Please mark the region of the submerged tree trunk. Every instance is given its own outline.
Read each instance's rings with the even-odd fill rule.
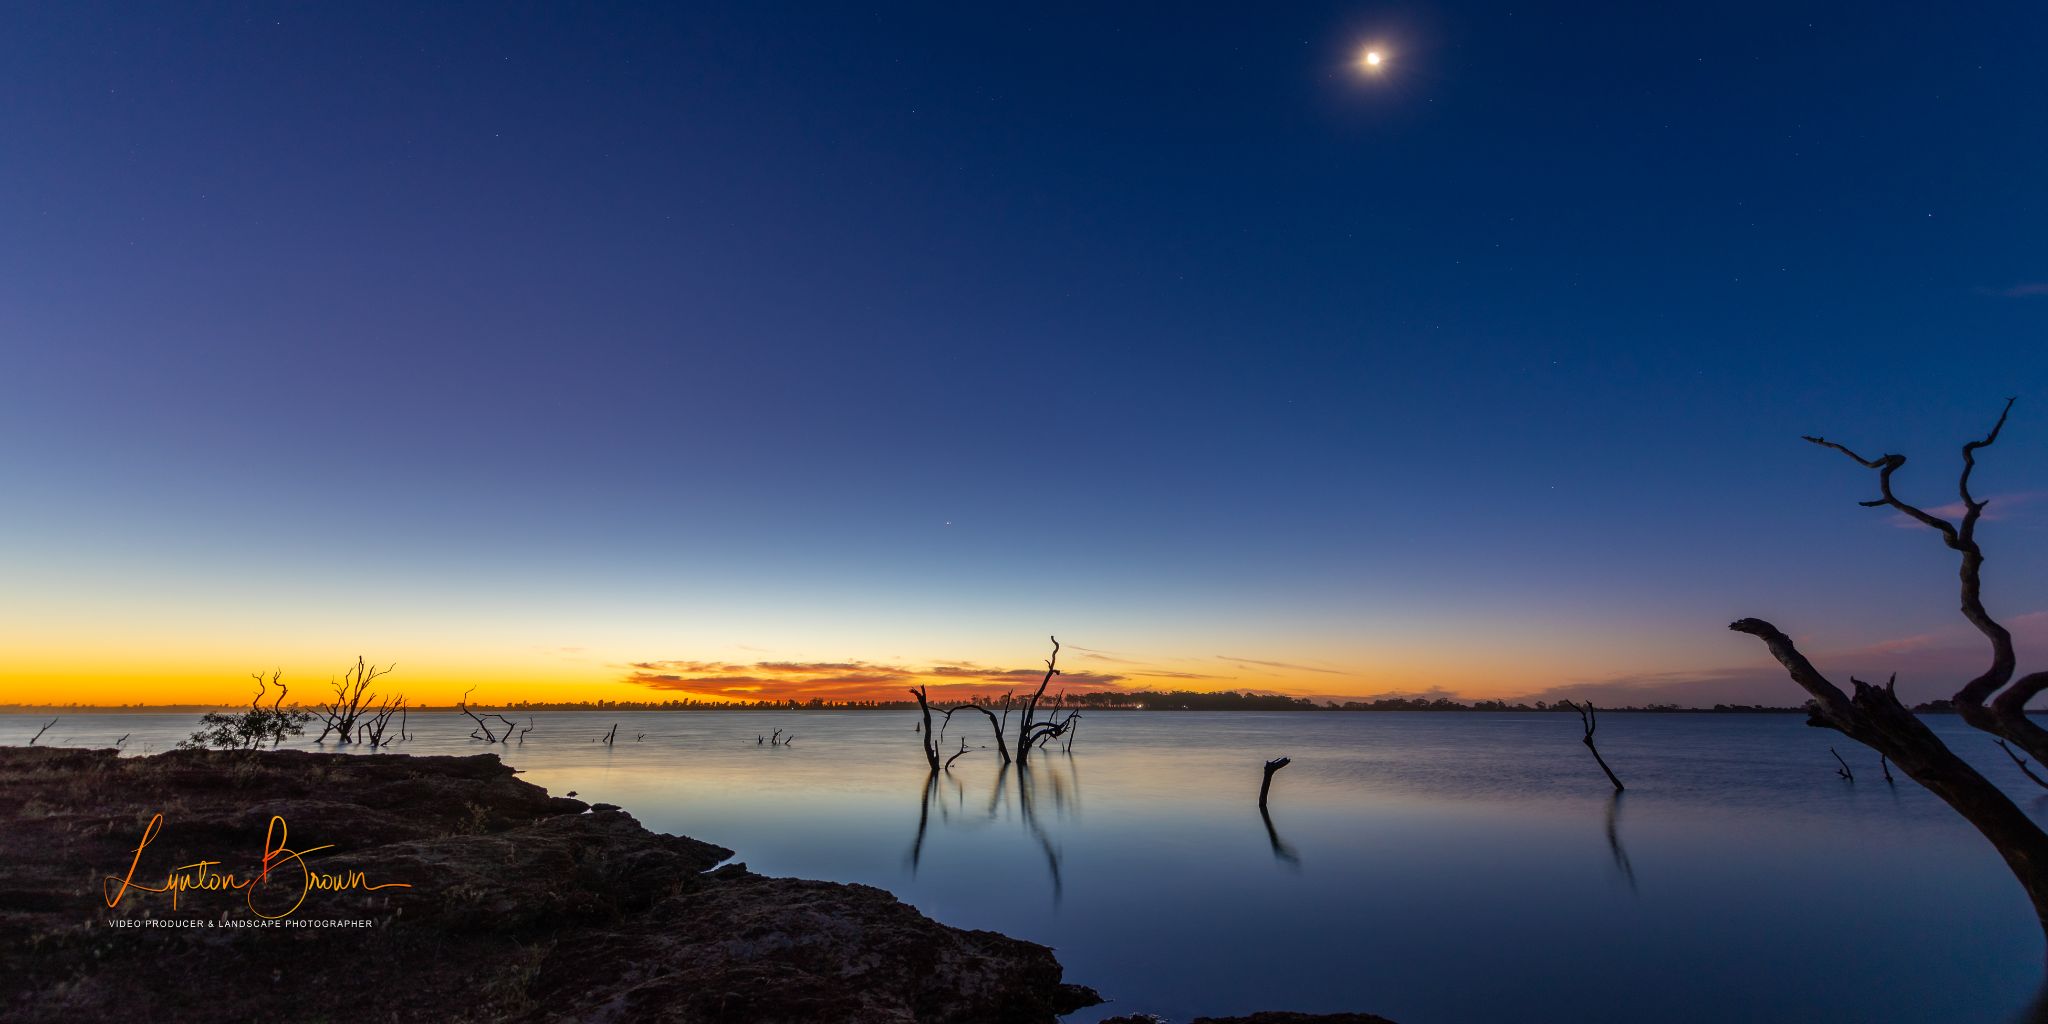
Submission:
[[[1011,763],[1011,757],[1000,721],[992,710],[982,705],[974,704],[966,704],[947,709],[943,713],[948,721],[954,712],[969,710],[977,711],[986,716],[990,723],[1001,763],[1006,764]]]
[[[1625,786],[1608,765],[1598,750],[1594,740],[1594,734],[1597,728],[1597,709],[1589,701],[1579,705],[1567,700],[1559,702],[1572,708],[1581,716],[1584,733],[1582,742],[1592,753],[1598,765],[1606,775],[1617,793],[1625,791]]]
[[[931,721],[931,711],[926,688],[921,686],[909,691],[917,700],[922,716],[922,726],[920,733],[926,759],[932,773],[936,774],[941,768],[939,752]]]
[[[1282,757],[1266,761],[1263,767],[1263,773],[1258,802],[1262,812],[1266,809],[1271,782],[1274,774],[1291,763],[1291,757]]]

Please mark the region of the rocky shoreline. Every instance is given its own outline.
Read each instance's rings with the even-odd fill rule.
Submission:
[[[29,1022],[132,1018],[169,1022],[254,1020],[574,1022],[1040,1024],[1102,1000],[1093,990],[1066,982],[1050,949],[992,932],[949,928],[876,887],[758,876],[717,845],[647,831],[628,813],[549,795],[488,753],[468,757],[183,751],[125,759],[112,750],[0,747],[0,1020]],[[1371,1016],[1259,1015],[1244,1022],[1386,1024]]]

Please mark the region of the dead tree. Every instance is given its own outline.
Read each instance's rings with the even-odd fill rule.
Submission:
[[[30,739],[28,746],[34,746],[36,743],[45,732],[56,724],[59,718],[54,718],[47,723]]]
[[[1884,780],[1890,785],[1895,785],[1895,780],[1889,771],[1888,760],[1882,753],[1880,756],[1880,765]]]
[[[1956,754],[1898,699],[1893,684],[1878,686],[1850,677],[1853,693],[1847,695],[1813,665],[1789,637],[1769,622],[1747,617],[1730,624],[1732,630],[1759,638],[1796,684],[1809,693],[1809,725],[1833,729],[1879,752],[1948,804],[1990,841],[2027,893],[2043,930],[2048,932],[2048,835],[1994,784]],[[1812,436],[1805,440],[1843,452],[1860,464],[1879,471],[1880,498],[1861,503],[1867,507],[1890,508],[1937,532],[1948,547],[1960,553],[1961,610],[1965,618],[1985,636],[1991,649],[1990,666],[1957,690],[1952,702],[1967,724],[2006,740],[2042,761],[2048,733],[2024,717],[2025,704],[2048,684],[2048,672],[2037,672],[2012,682],[2016,664],[2011,634],[1986,611],[1981,599],[1981,570],[1985,558],[1974,534],[1988,501],[1975,498],[1969,488],[1976,452],[1995,443],[2013,404],[2010,400],[1987,436],[1963,445],[1959,489],[1963,514],[1955,523],[1898,499],[1891,479],[1907,459],[1894,453],[1868,460],[1842,445]]]
[[[1012,762],[1001,722],[992,710],[985,705],[970,703],[943,710],[947,724],[955,712],[970,710],[979,712],[987,717],[993,733],[1001,764],[1007,765]]]
[[[517,737],[519,745],[523,746],[524,736],[534,728],[534,722],[533,717],[529,714],[529,721],[527,725],[519,730]]]
[[[368,664],[359,656],[358,662],[332,683],[335,693],[333,700],[317,706],[323,721],[323,732],[315,742],[322,742],[330,732],[338,735],[338,741],[345,744],[352,741],[358,719],[367,711],[365,706],[372,696],[370,688],[375,679],[395,669],[395,663],[380,670]]]
[[[949,771],[953,762],[969,751],[966,741],[963,739],[960,740],[960,749],[944,761],[943,768]]]
[[[406,705],[406,698],[402,695],[394,697],[387,697],[371,711],[358,731],[367,741],[373,750],[387,745],[384,739],[385,734],[394,717],[402,713]]]
[[[1258,803],[1263,812],[1266,808],[1271,782],[1274,774],[1279,770],[1291,764],[1291,757],[1282,757],[1266,761],[1263,768],[1263,774]]]
[[[1625,786],[1604,760],[1595,743],[1594,736],[1597,726],[1597,709],[1588,701],[1582,705],[1566,700],[1560,703],[1575,710],[1581,718],[1584,731],[1582,742],[1592,753],[1596,762],[1609,779],[1616,793],[1625,791]]]
[[[925,757],[932,773],[936,775],[941,769],[940,756],[936,738],[931,726],[931,710],[926,687],[920,686],[909,691],[917,700],[922,716],[920,734]]]
[[[259,710],[262,697],[266,694],[268,687],[276,687],[277,694],[273,701],[273,710],[278,707],[287,692],[287,686],[281,682],[281,669],[275,669],[267,678],[260,672],[251,673],[251,678],[257,683],[258,689],[251,703],[251,710]]]
[[[482,740],[488,743],[504,743],[512,737],[516,724],[499,713],[480,715],[467,704],[468,698],[476,687],[472,686],[458,702],[458,708],[476,724],[472,732],[472,738]],[[504,728],[502,734],[492,727],[492,723],[487,719],[495,719]]]
[[[1063,734],[1071,727],[1077,716],[1077,712],[1070,712],[1065,720],[1049,719],[1045,721],[1035,720],[1038,706],[1051,679],[1061,673],[1055,666],[1060,647],[1055,637],[1048,637],[1052,644],[1051,656],[1046,661],[1046,671],[1038,688],[1024,704],[1016,748],[1016,760],[1019,765],[1027,764],[1031,749]]]
[[[1838,762],[1838,777],[1853,783],[1854,779],[1853,772],[1834,747],[1830,746],[1829,750]]]
[[[1080,716],[1078,708],[1069,708],[1063,717],[1056,712],[1066,705],[1062,694],[1051,699],[1055,712],[1040,720],[1038,713],[1051,679],[1061,673],[1055,666],[1060,647],[1056,638],[1050,638],[1052,645],[1052,655],[1045,661],[1046,670],[1036,691],[1022,704],[1019,728],[1013,748],[1006,738],[1006,728],[1013,697],[1007,694],[1002,698],[1003,713],[1000,719],[987,704],[969,703],[939,710],[943,717],[940,730],[932,729],[932,707],[926,687],[922,686],[907,691],[917,700],[923,721],[916,729],[921,735],[925,757],[932,771],[942,770],[940,738],[954,713],[971,709],[988,717],[1002,763],[1011,764],[1013,749],[1015,764],[1026,765],[1031,749],[1041,748],[1059,738],[1066,736],[1071,750],[1071,736]]]
[[[615,744],[616,735],[618,727],[616,722],[607,733],[602,737],[602,742],[609,747]]]

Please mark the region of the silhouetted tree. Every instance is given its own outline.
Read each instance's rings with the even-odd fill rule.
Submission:
[[[1809,725],[1831,728],[1877,751],[1956,810],[1991,842],[2028,894],[2044,932],[2048,932],[2048,833],[2044,833],[2007,795],[1956,754],[1896,698],[1894,680],[1880,687],[1851,677],[1853,695],[1846,695],[1799,651],[1791,638],[1767,621],[1746,617],[1731,624],[1730,629],[1757,637],[1809,697]],[[1964,444],[1958,487],[1963,515],[1955,523],[1896,497],[1892,477],[1907,461],[1895,453],[1868,460],[1841,444],[1810,436],[1806,441],[1842,452],[1865,467],[1879,470],[1880,497],[1862,503],[1865,507],[1888,508],[1936,531],[1949,548],[1960,553],[1961,613],[1990,643],[1992,660],[1986,670],[1963,685],[1952,698],[1956,710],[1970,725],[2011,742],[2041,761],[2048,746],[2048,733],[2024,717],[2025,703],[2048,684],[2048,672],[2037,672],[2012,683],[2016,662],[2011,634],[1987,612],[1981,597],[1981,570],[1985,558],[1975,533],[1988,501],[1974,497],[1970,482],[1977,452],[1995,443],[2013,406],[2010,399],[1986,437]]]
[[[1616,793],[1624,791],[1625,787],[1608,765],[1598,750],[1593,737],[1597,728],[1597,709],[1588,701],[1582,705],[1567,700],[1559,702],[1561,706],[1569,707],[1580,715],[1584,732],[1582,742],[1592,753],[1597,763],[1609,779]]]

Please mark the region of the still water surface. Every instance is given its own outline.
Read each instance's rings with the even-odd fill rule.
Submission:
[[[1559,714],[1098,712],[1085,716],[1072,753],[1041,752],[1028,773],[1000,771],[992,751],[970,752],[929,787],[911,712],[543,712],[522,745],[486,748],[454,713],[414,714],[408,754],[498,752],[549,791],[621,804],[649,827],[728,845],[756,872],[876,884],[950,925],[993,929],[1055,947],[1070,980],[1098,987],[1113,1002],[1068,1019],[1084,1024],[1115,1013],[1150,1011],[1173,1019],[1265,1009],[1376,1011],[1405,1024],[1484,1022],[1995,1022],[2015,1019],[2041,988],[2042,938],[2018,886],[1982,839],[1910,779],[1888,787],[1873,755],[1794,716],[1610,714],[1601,719],[1602,751],[1630,788],[1617,800],[1580,742],[1577,716]],[[102,747],[128,732],[127,751],[160,751],[194,727],[196,715],[66,716],[42,742]],[[1932,717],[1934,729],[2039,817],[2048,802],[1987,740],[1950,716]],[[1292,756],[1274,783],[1269,827],[1255,805],[1262,761]],[[47,717],[0,715],[0,743],[22,743]],[[945,743],[986,741],[986,720],[956,720]],[[1830,744],[1851,761],[1854,783],[1836,777]],[[778,728],[796,737],[786,748],[754,742]],[[593,742],[618,721],[616,746]]]

